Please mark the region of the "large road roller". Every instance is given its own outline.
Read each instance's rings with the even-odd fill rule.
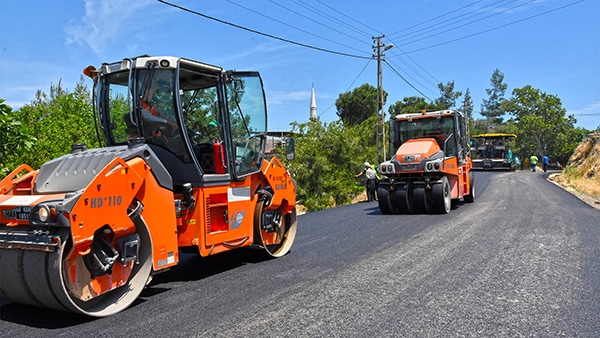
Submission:
[[[83,144],[73,145],[70,153],[49,161],[37,170],[23,163],[0,182],[0,288],[2,300],[99,317],[108,316],[126,309],[139,295],[153,275],[178,264],[181,252],[195,252],[204,257],[244,247],[257,247],[275,258],[287,254],[295,239],[297,227],[295,183],[279,157],[294,158],[293,139],[280,149],[278,156],[266,155],[267,123],[266,101],[261,78],[258,72],[227,71],[219,67],[184,58],[141,56],[85,68],[84,73],[93,80],[93,100],[101,147],[92,149]]]
[[[460,200],[469,203],[473,202],[475,197],[475,185],[470,154],[468,123],[462,112],[454,110],[442,110],[430,111],[424,110],[418,113],[400,114],[390,120],[390,147],[394,152],[390,159],[380,164],[379,170],[383,177],[378,186],[378,203],[382,214],[408,213],[449,213],[453,204],[457,204]]]

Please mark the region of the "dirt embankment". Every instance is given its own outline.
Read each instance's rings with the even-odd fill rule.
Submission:
[[[549,179],[577,196],[581,199],[595,208],[600,209],[600,132],[593,132],[575,150],[568,163],[562,173],[550,175]]]

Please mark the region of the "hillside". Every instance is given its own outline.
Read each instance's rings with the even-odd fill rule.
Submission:
[[[587,203],[596,208],[600,208],[600,132],[596,132],[590,134],[575,150],[563,172],[549,177],[550,180],[576,195]]]

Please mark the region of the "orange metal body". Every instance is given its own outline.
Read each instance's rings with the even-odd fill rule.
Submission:
[[[153,273],[175,266],[180,262],[180,251],[196,250],[202,257],[248,246],[258,246],[275,258],[285,255],[293,244],[297,228],[295,183],[279,158],[265,159],[267,109],[262,80],[257,72],[226,71],[219,67],[188,59],[168,56],[151,57],[146,55],[103,64],[100,69],[88,66],[83,72],[94,80],[95,109],[106,147],[91,150],[82,144],[73,145],[70,153],[48,161],[38,171],[24,163],[0,181],[0,248],[2,252],[0,293],[11,301],[96,316],[106,316],[123,310],[138,297]],[[127,109],[113,103],[126,91],[134,96]],[[285,155],[289,159],[293,158],[293,139]],[[153,100],[152,109],[137,98]]]
[[[278,158],[263,162],[261,173],[247,176],[244,180],[228,184],[194,189],[193,194],[197,202],[194,208],[184,211],[177,219],[173,201],[175,197],[172,192],[159,186],[150,171],[150,167],[139,157],[126,162],[117,157],[100,172],[85,190],[68,216],[71,226],[72,248],[66,259],[68,268],[66,276],[70,281],[71,291],[84,301],[123,285],[127,280],[133,268],[133,262],[124,265],[115,264],[110,274],[91,279],[82,261],[82,256],[88,254],[96,231],[107,226],[111,229],[110,241],[116,246],[118,239],[134,233],[136,227],[128,216],[129,201],[136,199],[143,202],[144,208],[141,214],[152,239],[152,252],[153,270],[158,271],[179,264],[179,247],[196,246],[202,257],[254,244],[255,220],[254,212],[258,201],[254,193],[259,187],[270,186],[278,192],[266,209],[276,209],[281,207],[284,214],[290,213],[295,207],[295,189],[293,181]],[[30,206],[48,200],[64,198],[66,194],[32,195],[32,188],[37,172],[27,166],[22,166],[1,181],[0,186],[5,193],[0,196],[0,204],[5,209],[22,208],[25,203]],[[0,213],[0,222],[12,226],[28,224],[29,219],[9,220]],[[275,243],[276,237],[262,239],[267,244]],[[235,194],[236,189],[245,194]],[[16,176],[24,171],[24,175]]]
[[[456,157],[447,157],[442,162],[441,173],[446,175],[450,183],[452,199],[459,199],[470,192],[470,181],[468,176],[472,166],[472,161],[470,157],[467,157],[466,162],[461,164]],[[439,144],[435,138],[420,138],[408,140],[399,147],[394,157],[397,161],[403,164],[409,164],[413,162],[419,162],[423,159],[428,158],[440,151]],[[407,166],[403,171],[404,174],[419,174],[424,171],[416,165],[413,167]]]
[[[464,115],[457,111],[443,110],[430,112],[424,111],[417,114],[399,114],[390,124],[391,135],[390,140],[390,149],[397,149],[388,161],[381,163],[379,168],[383,178],[378,185],[379,204],[381,211],[385,214],[401,212],[425,212],[446,213],[450,211],[452,202],[463,198],[466,202],[472,202],[474,195],[473,177],[470,173],[472,166],[468,143],[468,127]]]
[[[181,247],[197,246],[201,255],[206,256],[230,250],[239,247],[248,246],[254,244],[254,229],[255,208],[257,204],[257,197],[253,192],[261,186],[271,186],[277,193],[266,209],[276,209],[281,207],[284,214],[290,213],[295,207],[295,187],[289,174],[277,157],[267,161],[263,161],[261,175],[249,175],[244,180],[224,185],[193,189],[197,203],[194,209],[183,212],[177,228],[178,244]],[[262,238],[270,245],[276,239]],[[242,194],[235,193],[241,190]]]

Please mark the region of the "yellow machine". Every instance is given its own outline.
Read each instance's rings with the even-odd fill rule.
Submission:
[[[104,64],[100,68],[88,67],[83,72],[94,80],[94,107],[106,147],[90,149],[83,145],[74,145],[71,153],[47,162],[38,171],[24,164],[0,182],[0,292],[4,300],[101,317],[111,315],[128,307],[138,296],[153,274],[178,264],[180,251],[191,251],[207,256],[243,247],[254,246],[263,248],[275,258],[285,255],[293,244],[297,228],[295,183],[278,158],[266,159],[267,114],[262,80],[257,72],[226,71],[218,67],[183,58],[142,56]],[[293,147],[288,147],[288,159],[293,157]]]
[[[498,170],[515,171],[520,162],[517,156],[512,153],[511,147],[517,138],[516,134],[496,133],[487,133],[485,134],[473,135],[471,139],[471,151],[473,166],[473,170]]]

